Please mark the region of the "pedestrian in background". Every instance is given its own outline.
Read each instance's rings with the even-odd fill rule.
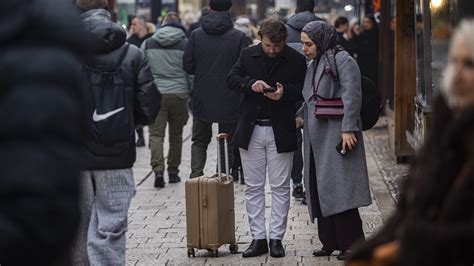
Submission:
[[[314,0],[297,0],[295,14],[289,18],[287,23],[288,35],[287,43],[291,47],[295,49],[302,54],[303,54],[300,38],[301,31],[305,25],[309,23],[309,22],[321,20],[320,18],[314,15]],[[300,199],[304,197],[304,192],[302,178],[303,180],[303,154],[302,145],[303,141],[302,136],[302,129],[297,129],[297,141],[298,149],[294,153],[292,170],[291,175],[292,179],[293,191],[292,196],[295,198]],[[296,102],[296,109],[302,106],[303,100]]]
[[[286,45],[287,31],[285,24],[277,18],[269,18],[262,23],[259,34],[262,40],[261,44],[244,49],[239,59],[229,74],[227,81],[229,88],[244,95],[239,107],[239,119],[233,142],[239,147],[245,179],[246,187],[245,195],[247,212],[252,236],[252,244],[243,252],[243,257],[254,257],[267,253],[269,247],[271,257],[281,257],[285,256],[282,240],[286,231],[288,210],[290,205],[290,177],[294,152],[297,148],[296,130],[294,121],[295,113],[295,102],[301,99],[301,94],[306,68],[305,58],[298,52]],[[267,171],[272,195],[271,213],[268,244],[265,221],[265,186]],[[270,88],[275,88],[274,92],[264,92]]]
[[[167,159],[167,170],[169,183],[177,183],[182,180],[178,175],[181,161],[182,141],[183,128],[188,119],[188,100],[192,82],[191,78],[183,69],[183,56],[186,45],[188,41],[185,34],[185,29],[181,23],[179,15],[174,12],[169,12],[163,20],[163,24],[157,32],[150,38],[143,43],[142,48],[150,64],[153,74],[155,82],[162,95],[161,108],[155,121],[149,127],[150,133],[151,165],[155,175],[154,187],[165,187],[164,175],[165,163],[163,147],[166,128],[168,124],[169,148]]]
[[[143,16],[137,16],[132,19],[130,31],[131,31],[131,36],[127,40],[127,42],[139,48],[140,48],[143,42],[147,39],[152,36],[154,32],[152,27],[148,24]],[[145,146],[144,132],[142,126],[138,126],[136,130],[138,138],[136,142],[136,147],[141,147]]]
[[[73,256],[73,265],[125,265],[125,235],[128,223],[127,218],[130,202],[135,193],[135,188],[132,167],[136,159],[136,152],[134,131],[137,124],[146,125],[154,120],[159,110],[161,96],[153,80],[153,76],[147,61],[142,52],[136,47],[126,43],[126,32],[119,24],[112,23],[106,0],[78,0],[76,4],[85,11],[81,16],[91,44],[91,55],[83,58],[84,98],[83,105],[85,109],[84,115],[87,127],[82,155],[81,192],[80,202],[81,220]]]
[[[355,248],[349,265],[387,265],[401,265],[405,266],[426,265],[440,266],[449,265],[474,265],[474,259],[474,171],[474,36],[474,20],[463,20],[456,30],[451,43],[448,63],[440,96],[435,100],[432,124],[427,140],[417,157],[401,187],[400,197],[393,215],[379,232],[365,243]]]
[[[338,42],[350,55],[354,57],[355,52],[356,48],[355,44],[350,39],[349,34],[348,36],[349,28],[349,20],[345,17],[341,16],[336,19],[334,23],[334,26],[337,32],[338,36]]]
[[[363,23],[363,30],[360,34],[357,39],[357,47],[356,51],[357,55],[357,62],[361,71],[362,75],[368,78],[374,82],[378,87],[378,71],[379,35],[378,24],[373,14],[369,14],[364,18]]]
[[[326,22],[316,21],[308,24],[304,27],[301,37],[305,54],[313,60],[307,71],[303,93],[304,104],[297,117],[297,124],[301,125],[304,121],[304,172],[307,201],[311,222],[317,219],[318,236],[323,245],[322,249],[313,251],[313,256],[329,256],[336,250],[341,250],[338,259],[346,259],[354,242],[365,238],[361,219],[357,208],[371,204],[371,200],[369,186],[360,113],[362,100],[360,71],[355,61],[337,42],[337,31]],[[341,99],[343,103],[343,115],[331,117],[322,117],[317,114],[316,103],[321,99]]]
[[[0,72],[0,116],[3,122],[0,128],[0,265],[70,265],[69,254],[78,224],[79,212],[78,202],[79,198],[78,184],[80,172],[80,148],[84,129],[82,121],[81,84],[81,69],[78,57],[86,52],[84,43],[85,33],[79,20],[75,7],[68,1],[42,0],[33,1],[18,0],[14,1],[0,1]]]
[[[218,123],[220,133],[225,133],[232,136],[236,126],[238,113],[238,105],[241,97],[239,93],[228,89],[226,79],[228,73],[237,60],[242,49],[248,45],[245,34],[234,28],[229,11],[232,5],[231,0],[210,0],[210,13],[203,18],[202,27],[197,29],[192,32],[183,57],[183,67],[188,74],[196,76],[191,101],[191,107],[193,114],[191,157],[191,171],[190,178],[202,176],[206,161],[207,153],[207,148],[212,136],[212,123]],[[229,165],[233,165],[233,146],[230,142],[228,149],[229,153]],[[224,150],[222,146],[220,151],[224,156]],[[221,169],[226,169],[223,161]]]

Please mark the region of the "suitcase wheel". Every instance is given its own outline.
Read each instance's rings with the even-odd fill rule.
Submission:
[[[193,249],[188,249],[188,257],[192,257],[190,256],[195,257],[195,250]]]
[[[231,244],[229,247],[229,249],[232,255],[233,254],[237,254],[238,250],[238,245],[236,244]]]

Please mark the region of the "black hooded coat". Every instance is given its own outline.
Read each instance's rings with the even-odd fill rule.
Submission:
[[[238,119],[238,107],[241,97],[239,93],[228,89],[226,82],[227,76],[239,57],[242,49],[248,46],[248,42],[244,33],[238,30],[234,29],[229,12],[226,11],[222,12],[213,11],[203,18],[202,27],[197,29],[192,32],[183,57],[183,67],[186,72],[191,75],[195,75],[194,84],[194,88],[191,95],[191,107],[194,117],[199,120],[210,123],[236,123]]]
[[[136,47],[132,45],[126,44],[126,33],[120,26],[112,21],[108,11],[100,9],[86,11],[81,16],[88,35],[88,41],[92,46],[91,48],[94,55],[89,58],[87,64],[98,68],[116,66],[125,49],[129,49],[128,50],[121,66],[126,89],[126,93],[129,109],[125,111],[133,113],[135,125],[147,125],[154,121],[160,107],[161,96],[154,82],[154,78],[147,60],[142,52]],[[134,137],[130,139],[128,147],[124,149],[121,153],[113,156],[95,154],[84,147],[82,166],[83,170],[101,170],[122,169],[131,168],[136,159],[135,141]],[[87,116],[86,119],[92,119]]]

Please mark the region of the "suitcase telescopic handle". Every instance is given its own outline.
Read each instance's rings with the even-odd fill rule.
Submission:
[[[225,133],[221,133],[216,136],[217,142],[217,155],[218,163],[217,161],[218,167],[218,177],[222,182],[222,176],[221,161],[221,157],[220,140],[223,139],[224,141],[224,151],[225,163],[226,171],[227,181],[231,181],[230,174],[229,162],[228,153],[228,139],[229,135]]]

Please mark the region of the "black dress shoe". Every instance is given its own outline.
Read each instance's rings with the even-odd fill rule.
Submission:
[[[313,256],[317,257],[330,256],[333,252],[333,250],[328,251],[323,249],[319,249],[321,250],[314,250],[313,252]]]
[[[136,147],[143,147],[145,146],[145,142],[144,138],[139,138],[136,142]]]
[[[270,239],[269,243],[270,251],[270,256],[275,257],[284,257],[285,255],[285,251],[282,245],[282,244],[281,240],[274,239]]]
[[[164,178],[163,173],[163,171],[156,171],[155,174],[155,178],[154,187],[157,188],[164,188],[165,186]]]
[[[240,179],[240,184],[245,185],[245,182],[244,175],[242,167],[239,167]]]
[[[303,198],[304,194],[303,187],[303,185],[299,185],[295,187],[294,188],[292,194],[292,195],[295,199],[299,199]]]
[[[265,239],[259,239],[257,240],[252,240],[252,242],[248,248],[243,252],[242,256],[246,258],[247,257],[253,257],[260,256],[260,255],[268,253],[268,247],[267,240]]]
[[[176,174],[172,174],[170,173],[168,174],[169,178],[169,182],[170,184],[173,183],[177,183],[181,182],[181,178]]]
[[[232,168],[231,171],[231,176],[233,177],[233,181],[236,182],[239,180],[238,171],[238,169],[236,168]]]
[[[344,250],[342,251],[341,251],[339,255],[338,254],[337,259],[342,260],[348,260],[351,254],[351,250]]]

